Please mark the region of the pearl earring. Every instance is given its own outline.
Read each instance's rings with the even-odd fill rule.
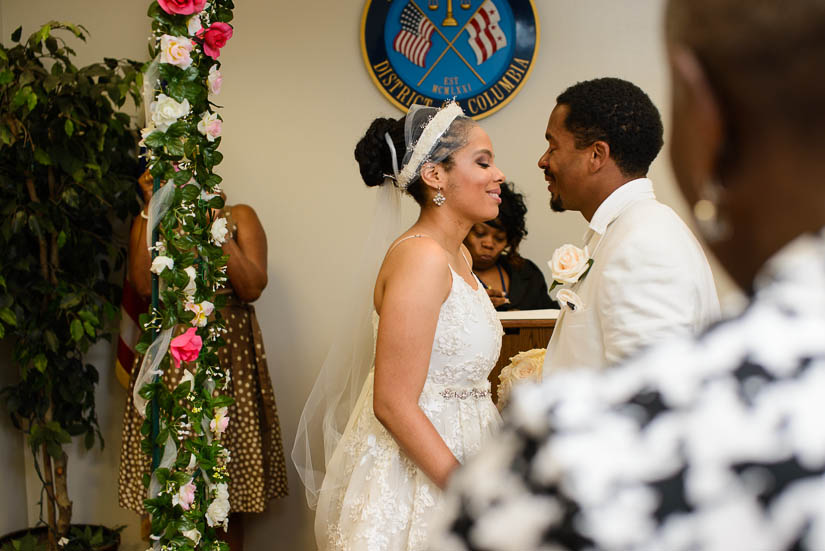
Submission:
[[[433,201],[437,206],[441,206],[446,202],[446,198],[443,194],[441,188],[438,188],[437,194],[433,197]]]

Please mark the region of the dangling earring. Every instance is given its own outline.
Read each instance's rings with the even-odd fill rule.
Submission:
[[[437,192],[435,196],[433,198],[433,202],[439,207],[443,205],[446,201],[446,197],[443,194],[440,187],[439,187]]]
[[[705,239],[710,243],[718,242],[727,238],[730,234],[730,225],[724,218],[720,217],[718,205],[722,187],[715,181],[711,179],[703,188],[701,192],[702,198],[697,201],[693,206],[693,214],[700,232]]]

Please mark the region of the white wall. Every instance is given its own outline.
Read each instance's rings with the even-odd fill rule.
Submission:
[[[331,313],[344,302],[342,295],[371,213],[375,194],[361,183],[352,152],[358,138],[375,116],[401,116],[371,83],[361,58],[358,35],[363,2],[332,0],[245,0],[236,2],[235,34],[222,54],[224,85],[220,100],[224,120],[223,164],[218,167],[231,202],[252,204],[261,217],[269,240],[269,286],[256,305],[264,333],[286,446],[289,451],[301,409],[334,332]],[[522,252],[542,267],[556,246],[566,242],[579,243],[586,225],[578,213],[551,214],[545,182],[535,163],[545,147],[544,130],[556,96],[573,82],[601,76],[616,76],[631,80],[648,92],[668,122],[668,91],[660,29],[661,0],[536,0],[542,34],[537,64],[523,90],[507,107],[481,122],[495,144],[497,163],[527,197],[529,235]],[[148,0],[114,0],[1,0],[0,35],[4,40],[21,23],[28,34],[40,23],[54,18],[84,24],[92,31],[88,46],[78,48],[83,63],[106,56],[145,58],[149,23],[145,15]],[[143,549],[136,540],[136,516],[116,508],[116,478],[120,417],[126,394],[113,382],[110,353],[95,352],[102,378],[98,398],[100,420],[108,441],[105,452],[73,453],[72,489],[77,521],[132,522],[126,533],[124,551]],[[304,506],[302,487],[290,469],[291,497],[272,504],[265,514],[247,517],[247,549],[313,550],[311,513]],[[674,185],[665,152],[651,168],[658,196],[684,216],[687,210]],[[729,291],[730,283],[720,276],[720,287]]]

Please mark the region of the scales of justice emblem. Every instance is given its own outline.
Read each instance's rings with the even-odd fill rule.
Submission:
[[[366,0],[362,18],[361,35],[362,54],[369,74],[380,91],[397,107],[405,112],[414,103],[439,106],[448,100],[456,100],[466,113],[476,119],[490,115],[508,103],[524,85],[533,67],[539,43],[539,24],[533,0]]]

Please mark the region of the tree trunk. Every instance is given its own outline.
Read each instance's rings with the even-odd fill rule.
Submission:
[[[57,522],[57,531],[60,537],[67,537],[71,520],[72,512],[72,503],[69,498],[67,484],[67,455],[64,450],[58,459],[54,459],[54,481],[55,497],[59,514]]]
[[[55,510],[54,490],[51,458],[48,453],[47,447],[44,443],[41,448],[43,468],[43,481],[47,496],[47,508],[49,528],[48,533],[48,539],[49,551],[57,551],[57,541],[55,537],[55,529],[57,525]]]

